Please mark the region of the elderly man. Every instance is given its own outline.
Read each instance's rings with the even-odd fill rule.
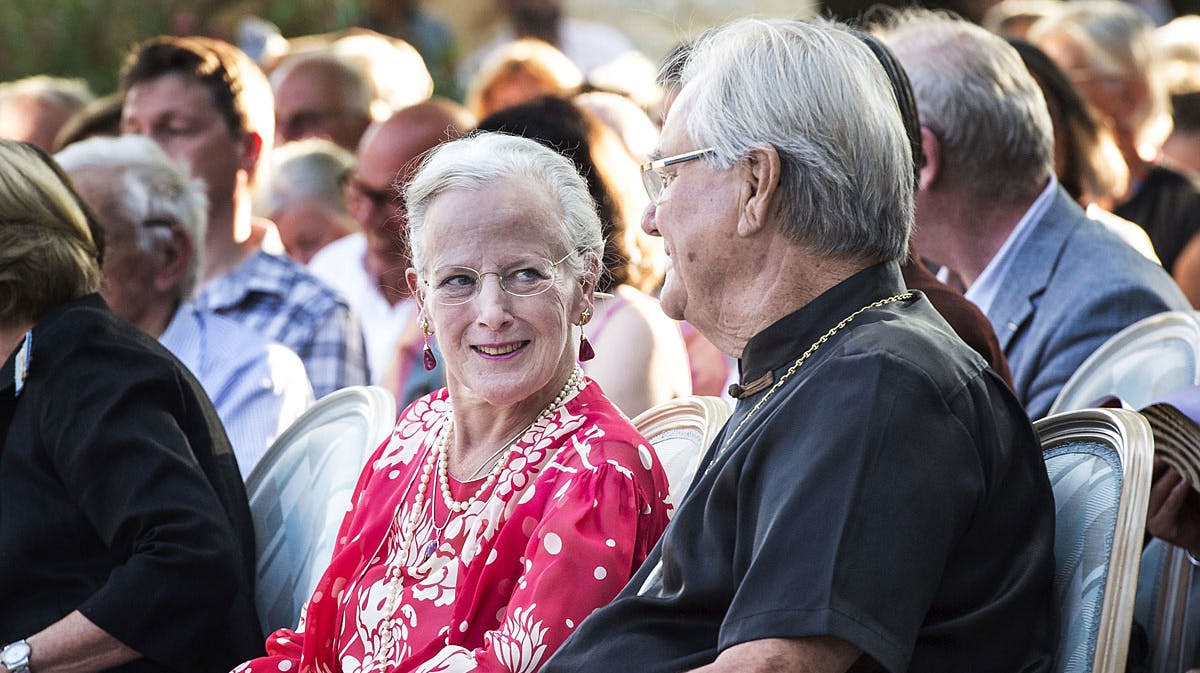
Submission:
[[[920,253],[955,275],[991,322],[1011,368],[1015,391],[1032,419],[1044,417],[1068,378],[1088,356],[1116,332],[1146,316],[1171,309],[1188,310],[1189,304],[1167,273],[1086,216],[1057,182],[1053,173],[1053,132],[1042,93],[1014,50],[999,38],[966,22],[926,13],[912,12],[896,17],[884,36],[910,75],[922,124],[922,142],[927,161],[921,172],[916,203],[916,242]]]
[[[644,671],[1050,671],[1053,657],[1052,550],[1054,504],[1031,424],[1006,386],[953,332],[922,294],[905,290],[899,269],[912,221],[912,154],[887,77],[872,52],[853,34],[837,25],[743,19],[703,36],[685,66],[682,92],[667,118],[656,159],[644,174],[654,204],[645,212],[644,229],[663,236],[670,261],[661,304],[671,317],[687,319],[715,344],[740,360],[739,405],[703,459],[701,471],[655,551],[613,603],[591,614],[542,672],[625,670]]]
[[[326,138],[353,152],[371,121],[371,105],[375,98],[373,86],[350,62],[326,51],[296,56],[285,61],[270,77],[275,100],[276,128],[276,144],[312,137]]]
[[[199,241],[204,240],[204,190],[150,140],[136,135],[117,138],[93,138],[70,146],[55,157],[97,215],[105,235],[107,250],[101,293],[114,312],[161,342],[196,376],[213,402],[231,443],[244,480],[273,440],[312,403],[312,392],[301,361],[290,349],[271,342],[247,327],[219,315],[203,313],[187,301],[199,277]]]
[[[201,311],[224,315],[294,350],[302,360],[318,398],[342,387],[367,383],[367,370],[361,334],[354,316],[342,299],[292,261],[264,249],[268,226],[251,220],[252,180],[273,139],[273,114],[270,88],[260,70],[245,54],[225,42],[201,37],[160,37],[141,44],[129,55],[120,79],[125,97],[122,116],[123,132],[150,136],[172,157],[206,182],[209,207],[202,285],[194,301]]]
[[[465,135],[474,125],[474,120],[463,107],[440,98],[401,109],[388,119],[370,126],[359,147],[357,171],[346,181],[349,210],[362,227],[363,233],[347,236],[326,246],[310,261],[310,270],[349,299],[362,321],[368,357],[375,381],[393,388],[401,405],[441,385],[420,370],[420,353],[423,340],[416,324],[416,307],[406,286],[405,271],[409,265],[409,251],[405,233],[407,221],[402,193],[424,153],[443,142]]]

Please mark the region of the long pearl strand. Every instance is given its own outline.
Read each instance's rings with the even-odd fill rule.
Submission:
[[[502,454],[485,480],[466,501],[458,501],[454,499],[451,491],[448,472],[449,452],[447,448],[452,437],[452,412],[447,415],[448,422],[444,433],[440,434],[433,453],[437,453],[437,475],[443,500],[450,511],[454,513],[465,512],[493,485],[502,473],[510,458],[524,436],[533,428],[546,419],[573,394],[583,386],[583,373],[579,368],[575,368],[562,389],[550,404],[543,409],[523,433],[508,446],[508,450]]]
[[[405,551],[409,549],[414,540],[416,525],[423,512],[434,471],[436,467],[443,498],[452,514],[467,511],[498,479],[522,438],[546,419],[573,394],[585,387],[584,375],[581,369],[576,367],[559,393],[549,405],[542,410],[526,430],[514,440],[498,461],[486,480],[466,502],[455,501],[449,488],[447,451],[453,428],[453,410],[447,412],[428,457],[423,464],[418,479],[412,508],[402,527],[402,541]],[[403,567],[400,562],[388,567],[389,593],[384,609],[384,620],[381,626],[381,653],[389,651],[393,640],[394,615],[403,579]]]

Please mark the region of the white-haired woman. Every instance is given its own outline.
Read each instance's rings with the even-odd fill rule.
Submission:
[[[276,632],[267,642],[268,658],[247,663],[241,671],[536,671],[582,619],[617,593],[653,546],[667,523],[667,481],[653,452],[628,421],[577,368],[578,325],[588,319],[603,246],[599,224],[586,184],[567,159],[533,141],[497,134],[481,134],[441,146],[428,159],[406,191],[413,263],[407,274],[427,334],[438,339],[448,387],[416,401],[402,415],[391,438],[378,449],[361,476],[330,565],[311,598],[298,629]]]

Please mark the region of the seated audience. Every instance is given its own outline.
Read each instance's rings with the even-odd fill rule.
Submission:
[[[529,140],[485,133],[435,149],[406,189],[413,266],[406,275],[428,333],[439,338],[448,387],[416,401],[404,412],[393,434],[366,463],[329,564],[296,630],[277,631],[267,642],[268,658],[246,663],[238,672],[271,671],[535,671],[588,614],[611,599],[654,546],[667,521],[667,480],[652,451],[628,421],[578,369],[576,328],[591,305],[603,247],[599,224],[585,183],[568,160]]]
[[[310,270],[348,299],[361,319],[373,381],[394,391],[401,411],[409,402],[445,385],[439,372],[421,368],[423,338],[417,326],[416,305],[404,279],[410,256],[406,230],[406,216],[402,194],[423,154],[443,142],[460,137],[472,129],[475,121],[461,106],[439,98],[399,110],[387,120],[373,124],[364,135],[357,154],[357,168],[344,184],[349,210],[363,230],[328,245],[310,261]]]
[[[325,138],[350,151],[355,150],[363,133],[372,120],[371,106],[375,98],[375,92],[370,82],[350,63],[326,50],[289,57],[271,73],[270,79],[275,101],[275,141],[277,145],[307,138]]]
[[[282,243],[289,257],[301,264],[308,264],[316,253],[331,243],[360,229],[350,212],[345,195],[346,184],[354,172],[356,161],[354,155],[328,140],[311,138],[287,144],[274,150],[269,158],[265,178],[260,180],[255,200],[255,212],[275,223]],[[352,299],[347,297],[362,321],[364,317]]]
[[[45,151],[51,151],[57,134],[67,120],[93,100],[94,96],[86,83],[81,79],[68,79],[40,75],[0,84],[0,139],[6,139],[31,142]]]
[[[198,379],[217,410],[245,479],[275,439],[312,403],[311,387],[301,361],[291,350],[269,341],[252,330],[222,316],[200,312],[189,301],[199,276],[206,207],[203,186],[190,179],[183,168],[168,158],[154,142],[138,135],[115,138],[96,138],[72,145],[55,157],[97,217],[105,238],[107,259],[103,267],[101,294],[114,313],[134,324],[170,350]]]
[[[1053,173],[1053,129],[1043,96],[1014,49],[997,36],[966,22],[915,13],[897,18],[885,39],[909,75],[920,115],[925,165],[921,170],[917,194],[915,239],[920,253],[955,276],[991,322],[1010,367],[1016,393],[1032,420],[1043,417],[1072,373],[1098,347],[1117,332],[1144,317],[1166,310],[1189,308],[1185,298],[1165,271],[1088,217],[1059,184]]]
[[[1174,276],[1177,256],[1200,229],[1200,187],[1185,175],[1158,163],[1157,156],[1171,128],[1170,103],[1159,58],[1152,45],[1152,24],[1136,6],[1115,0],[1081,0],[1065,3],[1060,10],[1035,23],[1029,34],[1030,40],[1056,62],[1111,132],[1127,165],[1131,184],[1130,192],[1119,199],[1112,212],[1145,228],[1163,265]]]
[[[585,179],[598,211],[605,240],[604,271],[597,283],[597,291],[612,296],[598,299],[583,326],[589,357],[582,365],[587,375],[597,382],[618,408],[631,417],[671,399],[692,393],[686,350],[678,324],[663,315],[656,300],[647,293],[657,288],[659,277],[651,251],[638,243],[642,235],[635,222],[645,205],[645,194],[636,183],[637,167],[612,131],[568,100],[552,97],[541,97],[529,102],[502,110],[480,121],[479,130],[515,134],[535,140],[569,157]],[[636,199],[626,183],[635,180]]]
[[[234,457],[214,410],[199,385],[160,344],[113,314],[96,292],[101,283],[102,231],[57,166],[32,145],[0,140],[0,324],[0,591],[5,607],[0,612],[1,671],[29,671],[218,673],[261,650],[253,597],[255,547],[250,514]]]
[[[1052,594],[1054,507],[1040,449],[1028,419],[1011,392],[953,332],[922,294],[906,290],[897,263],[906,258],[914,192],[911,150],[887,75],[858,36],[837,24],[745,19],[706,33],[693,48],[646,181],[653,202],[642,222],[647,231],[662,235],[671,258],[661,299],[668,316],[684,318],[740,362],[739,405],[702,460],[703,466],[659,544],[619,596],[585,620],[541,671],[801,671],[1042,672],[1052,670],[1055,620]]]
[[[522,39],[499,48],[489,56],[467,87],[466,106],[479,120],[499,110],[528,101],[542,95],[569,97],[577,93],[583,82],[582,74],[565,56],[551,45],[536,39]]]
[[[251,217],[251,198],[256,169],[266,161],[272,140],[274,119],[270,88],[262,72],[244,53],[222,41],[200,37],[161,37],[141,43],[130,52],[120,79],[125,97],[122,120],[122,132],[149,136],[206,184],[209,204],[201,281],[194,301],[202,312],[226,316],[295,351],[303,362],[317,398],[344,387],[368,383],[367,363],[358,321],[344,300],[294,262],[267,249],[266,242],[275,229]]]

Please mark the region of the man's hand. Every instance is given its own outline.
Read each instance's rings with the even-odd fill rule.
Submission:
[[[1194,556],[1200,557],[1200,494],[1174,469],[1170,467],[1160,458],[1155,458],[1152,487],[1150,493],[1146,528],[1150,534],[1189,551]]]

